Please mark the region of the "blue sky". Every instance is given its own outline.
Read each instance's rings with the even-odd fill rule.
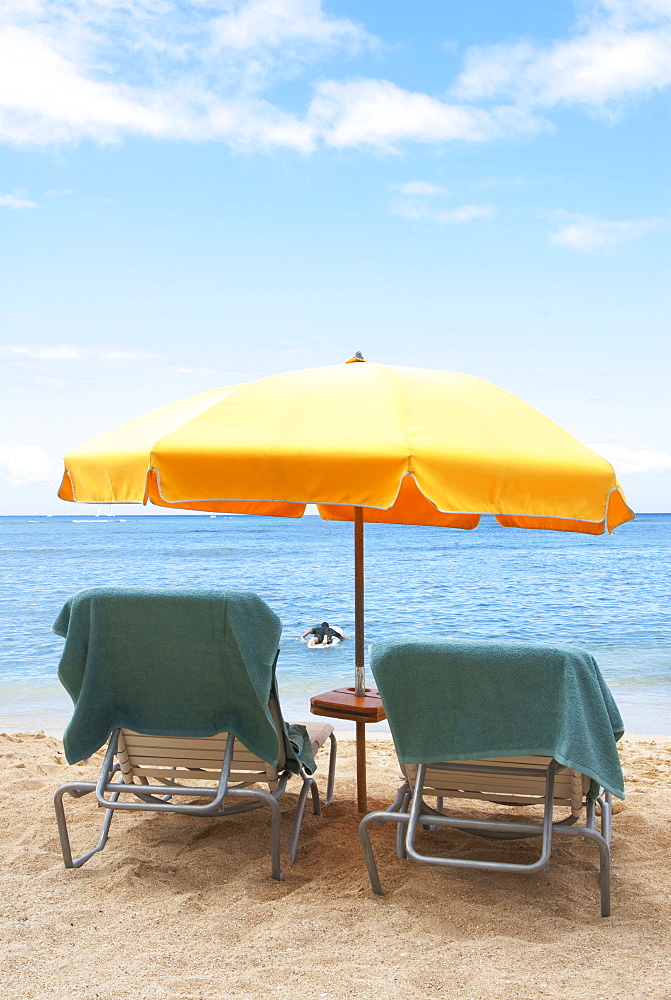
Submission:
[[[0,9],[0,513],[70,513],[73,508],[54,497],[63,454],[71,447],[149,409],[209,388],[296,368],[340,363],[357,350],[382,363],[457,370],[489,379],[527,400],[612,461],[635,509],[671,511],[669,122],[671,78],[671,0],[418,0],[411,4],[361,0],[2,0]]]

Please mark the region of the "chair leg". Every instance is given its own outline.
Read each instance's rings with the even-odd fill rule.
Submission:
[[[403,825],[398,822],[396,829],[396,853],[399,858],[403,859],[407,859],[407,853],[405,847],[405,829]],[[403,797],[399,812],[408,813],[409,805],[411,795],[409,787]]]
[[[280,836],[281,820],[280,807],[278,801],[269,795],[264,795],[264,799],[271,809],[271,877],[279,881],[284,881],[284,875],[281,870],[281,843]]]
[[[316,782],[311,778],[311,790],[313,806],[313,814],[321,818],[322,814],[321,803],[318,788]]]
[[[384,895],[381,884],[374,854],[368,831],[368,827],[371,823],[375,823],[386,817],[387,819],[387,814],[382,812],[373,812],[363,817],[359,825],[359,836],[372,890],[376,895]]]
[[[96,853],[103,849],[107,841],[114,810],[106,809],[96,847],[83,854],[79,858],[73,859],[63,800],[63,796],[67,793],[77,799],[95,791],[97,784],[90,782],[70,782],[57,789],[54,796],[54,804],[60,843],[65,868],[79,868]],[[119,796],[119,792],[113,792],[109,800],[115,802]]]
[[[594,829],[582,827],[573,827],[555,831],[563,836],[570,835],[579,836],[597,843],[600,851],[600,869],[599,873],[601,917],[609,917],[611,913],[610,885],[611,879],[611,862],[610,847],[604,836]]]
[[[611,915],[610,885],[611,881],[611,864],[610,847],[612,816],[612,793],[606,790],[603,797],[598,799],[601,815],[600,825],[601,833],[596,832],[595,799],[588,799],[586,804],[587,820],[587,827],[583,832],[584,839],[597,841],[600,851],[600,871],[599,875],[601,910],[601,917],[607,917]],[[575,828],[579,834],[581,829]]]
[[[290,858],[289,864],[293,865],[296,859],[298,843],[308,793],[312,790],[313,798],[313,803],[316,788],[316,784],[312,778],[302,774],[303,783],[296,805],[288,849]],[[317,803],[319,801],[317,792]]]
[[[612,812],[612,793],[606,789],[601,805],[601,834],[609,845],[611,836]]]
[[[330,743],[329,765],[326,795],[324,804],[328,805],[333,801],[334,793],[335,770],[337,754],[337,741],[335,736],[332,732],[329,737]]]
[[[610,851],[608,846],[605,842],[604,845],[600,845],[600,890],[601,912],[601,917],[609,917],[611,913],[610,887],[611,883],[611,864]]]

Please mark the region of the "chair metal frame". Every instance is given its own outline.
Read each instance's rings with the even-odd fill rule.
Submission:
[[[266,806],[271,810],[271,876],[280,881],[285,878],[281,870],[280,817],[279,800],[293,774],[285,767],[278,771],[274,789],[268,792],[258,788],[231,786],[230,781],[236,737],[228,732],[219,778],[216,787],[182,785],[168,778],[161,778],[162,785],[149,784],[143,776],[139,785],[133,783],[132,769],[126,768],[119,762],[121,729],[114,729],[97,782],[77,781],[66,783],[55,791],[54,802],[61,849],[66,868],[78,868],[106,846],[114,812],[120,810],[182,813],[188,815],[221,816],[244,812]],[[79,798],[95,793],[97,805],[105,810],[97,845],[78,857],[73,859],[63,800],[65,795]],[[314,814],[321,817],[321,802],[315,780],[301,767],[299,773],[302,784],[295,809],[288,850],[291,865],[296,860],[299,838],[307,797],[311,793]],[[324,805],[330,804],[333,799],[337,745],[335,735],[331,731],[329,767]],[[178,804],[171,801],[174,796],[204,797],[208,800],[202,804]],[[245,799],[243,804],[225,805],[226,799]],[[132,794],[137,801],[120,801],[120,795]],[[197,780],[200,768],[187,768]]]
[[[574,812],[563,821],[553,822],[555,774],[564,767],[552,758],[545,768],[545,789],[543,799],[543,817],[541,823],[504,822],[453,817],[443,814],[443,796],[437,796],[437,808],[432,810],[423,799],[427,768],[447,768],[472,774],[493,774],[485,759],[476,762],[447,762],[418,765],[414,783],[406,779],[399,789],[396,798],[387,810],[371,812],[360,821],[359,834],[372,889],[378,896],[383,893],[368,830],[370,824],[381,825],[391,821],[397,824],[396,851],[398,856],[425,864],[493,871],[531,873],[547,869],[550,859],[553,835],[580,837],[598,844],[600,854],[600,896],[602,917],[610,916],[610,850],[612,807],[612,794],[607,790],[596,798],[585,797],[586,825],[575,825],[578,818]],[[500,839],[513,839],[542,836],[541,854],[538,860],[529,864],[461,859],[422,854],[415,845],[419,826],[433,829],[441,827],[456,828],[475,835]],[[539,776],[539,770],[512,764],[507,767],[497,767],[495,773],[523,777]],[[600,805],[600,833],[596,828],[596,802]],[[507,805],[498,795],[498,804]]]

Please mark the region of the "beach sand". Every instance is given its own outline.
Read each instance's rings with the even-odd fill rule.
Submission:
[[[488,1000],[495,998],[645,998],[670,1000],[671,800],[671,739],[623,739],[621,747],[628,797],[613,819],[613,917],[599,917],[597,849],[581,840],[556,842],[549,871],[529,876],[428,868],[398,859],[393,852],[393,826],[372,831],[385,897],[372,895],[358,842],[354,787],[354,743],[346,734],[341,738],[335,800],[321,819],[306,815],[297,862],[281,884],[269,879],[268,820],[263,811],[225,819],[117,814],[107,848],[79,871],[65,871],[60,855],[51,794],[63,781],[96,776],[99,761],[68,767],[58,738],[33,733],[0,735],[2,994],[12,1000],[39,998],[235,998],[370,998]],[[393,800],[398,772],[390,740],[369,740],[369,808],[381,808]],[[91,799],[66,799],[76,851],[94,845],[101,814]],[[530,856],[529,841],[492,844],[450,832],[450,843],[516,860]],[[284,796],[284,846],[294,794]]]

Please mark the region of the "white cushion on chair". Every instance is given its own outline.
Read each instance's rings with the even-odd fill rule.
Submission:
[[[310,741],[313,754],[317,753],[325,743],[333,732],[333,725],[323,722],[309,720],[311,721],[298,723],[306,727]]]

